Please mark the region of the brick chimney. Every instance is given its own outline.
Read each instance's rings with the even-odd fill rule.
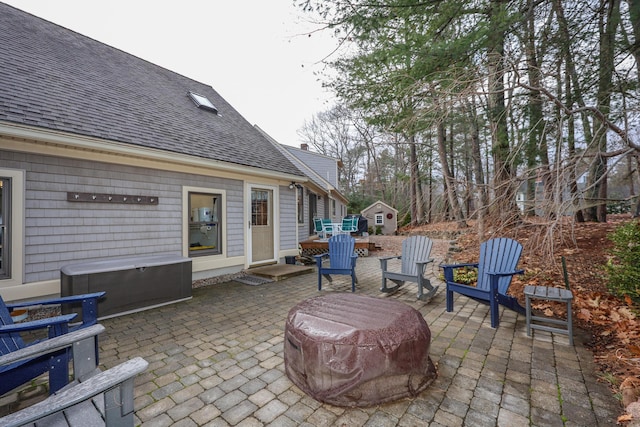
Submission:
[[[308,151],[308,144],[304,143],[301,143],[300,147],[302,151],[303,150]]]

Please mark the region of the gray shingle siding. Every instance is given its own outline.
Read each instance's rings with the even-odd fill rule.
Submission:
[[[242,181],[100,163],[88,160],[77,160],[0,151],[2,167],[26,170],[25,219],[25,280],[31,282],[58,279],[60,268],[66,264],[109,258],[153,254],[182,254],[182,197],[183,185],[226,190],[226,213],[223,218],[227,228],[227,255],[231,257],[244,255],[244,220],[243,203],[244,193]],[[159,196],[159,206],[145,205],[79,203],[66,201],[68,191],[150,195]]]
[[[183,76],[4,4],[0,4],[0,121],[15,123],[109,140],[166,151],[296,175],[302,175],[293,165],[211,87]],[[188,95],[188,91],[194,91],[209,98],[218,109],[219,115],[197,108]]]
[[[317,153],[292,147],[285,147],[290,154],[295,157],[308,166],[324,180],[331,184],[334,188],[339,188],[337,173],[337,166],[336,159]]]
[[[296,189],[292,190],[287,187],[289,186],[282,186],[279,188],[280,206],[280,226],[281,230],[280,235],[280,249],[283,250],[293,249],[297,248],[296,232],[297,220],[295,208],[296,204]],[[294,205],[294,209],[290,208]]]

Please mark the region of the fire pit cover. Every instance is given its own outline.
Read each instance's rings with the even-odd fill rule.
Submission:
[[[397,301],[350,294],[329,294],[303,301],[290,310],[285,327],[284,357],[286,374],[303,391],[320,401],[339,406],[368,406],[416,395],[425,389],[437,376],[436,369],[429,356],[431,333],[422,315],[410,306]]]

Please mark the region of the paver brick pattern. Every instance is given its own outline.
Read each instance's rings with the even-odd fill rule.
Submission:
[[[502,309],[499,329],[491,329],[487,306],[458,295],[452,314],[445,311],[445,293],[443,284],[434,299],[426,303],[416,300],[417,286],[409,283],[390,297],[379,292],[381,278],[378,258],[359,258],[357,266],[357,293],[403,301],[423,313],[432,333],[431,356],[438,367],[439,375],[432,385],[416,397],[367,408],[341,408],[317,402],[292,384],[285,375],[283,355],[283,336],[285,320],[289,310],[300,301],[318,295],[315,273],[257,286],[230,282],[194,289],[192,300],[102,321],[106,329],[100,340],[101,361],[107,368],[137,355],[149,360],[149,369],[136,379],[135,394],[136,422],[144,426],[185,425],[230,426],[439,426],[613,426],[620,407],[605,384],[597,381],[591,353],[583,347],[579,336],[574,347],[569,346],[567,337],[538,332],[533,338],[526,336],[524,316]],[[333,285],[324,281],[322,293],[351,291],[349,276],[335,276]],[[449,242],[436,240],[434,250],[436,261],[431,268],[432,280],[438,281],[438,263],[444,259]]]

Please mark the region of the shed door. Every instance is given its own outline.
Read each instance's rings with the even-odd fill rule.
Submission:
[[[274,232],[273,209],[273,190],[255,187],[251,189],[251,216],[250,220],[251,234],[251,263],[272,260],[274,259]]]

